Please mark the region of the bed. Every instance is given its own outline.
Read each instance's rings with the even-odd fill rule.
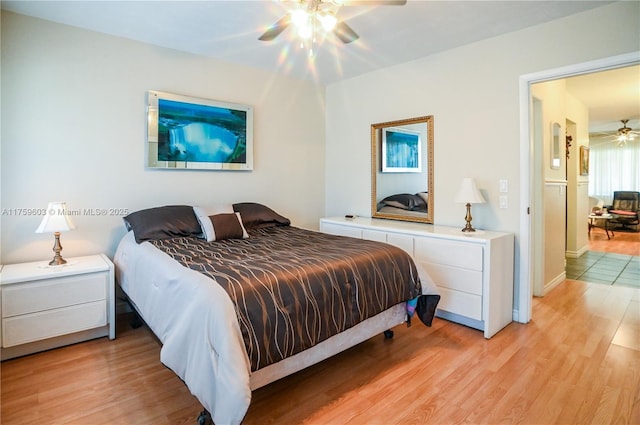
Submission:
[[[427,192],[419,192],[415,194],[403,193],[394,194],[386,197],[379,201],[377,205],[377,211],[382,213],[406,215],[420,217],[424,216],[428,211],[428,196]]]
[[[254,202],[215,207],[167,206],[138,211],[124,218],[129,231],[120,242],[114,258],[117,280],[132,306],[162,343],[161,362],[177,374],[219,425],[240,423],[248,408],[253,390],[316,363],[410,319],[414,309],[418,310],[420,320],[430,326],[439,298],[435,288],[423,288],[416,265],[407,253],[388,244],[330,235],[291,226],[289,220],[263,205]]]

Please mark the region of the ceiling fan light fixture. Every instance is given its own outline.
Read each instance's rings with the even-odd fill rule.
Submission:
[[[290,11],[291,21],[296,27],[309,26],[310,15],[305,9],[299,8],[298,9],[294,9]]]
[[[344,44],[351,43],[359,39],[358,34],[345,22],[337,18],[338,12],[342,6],[349,6],[370,4],[389,5],[405,5],[408,0],[295,0],[298,5],[291,9],[281,18],[267,29],[258,39],[267,42],[272,41],[292,24],[303,47],[310,43],[310,56],[313,56],[312,47],[316,41],[316,35],[320,36],[320,43],[328,33],[332,33]]]
[[[332,32],[335,27],[337,23],[337,19],[335,15],[328,13],[324,13],[326,14],[318,14],[317,17],[323,28],[326,32]]]
[[[311,38],[313,34],[312,26],[308,25],[298,26],[297,30],[299,37],[306,40]]]
[[[290,12],[291,20],[295,27],[297,33],[300,38],[305,40],[310,39],[313,35],[312,19],[312,15],[307,10],[299,8],[301,9],[295,9]]]

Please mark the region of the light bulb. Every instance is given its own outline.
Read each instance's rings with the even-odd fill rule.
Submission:
[[[298,29],[298,35],[303,39],[310,39],[313,33],[311,26],[307,24],[308,25],[299,26]]]
[[[291,20],[296,27],[308,26],[309,16],[308,12],[306,10],[302,9],[296,9],[292,11],[291,12]]]
[[[337,23],[337,19],[334,15],[330,14],[321,14],[317,16],[317,18],[326,32],[331,32],[335,27]]]

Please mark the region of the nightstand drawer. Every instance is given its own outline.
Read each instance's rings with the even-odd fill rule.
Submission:
[[[441,298],[438,304],[437,308],[445,311],[478,320],[482,320],[482,297],[480,296],[439,287]]]
[[[106,300],[77,305],[4,319],[2,323],[2,347],[8,347],[72,333],[107,325],[107,307]]]
[[[2,317],[6,318],[18,315],[43,311],[95,301],[106,300],[108,285],[108,274],[104,272],[54,278],[15,285],[7,285],[2,291]]]

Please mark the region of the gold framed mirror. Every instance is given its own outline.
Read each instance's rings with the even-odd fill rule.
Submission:
[[[371,217],[378,218],[428,223],[434,222],[434,197],[433,182],[434,168],[433,159],[434,129],[433,116],[424,116],[408,119],[371,124]]]

